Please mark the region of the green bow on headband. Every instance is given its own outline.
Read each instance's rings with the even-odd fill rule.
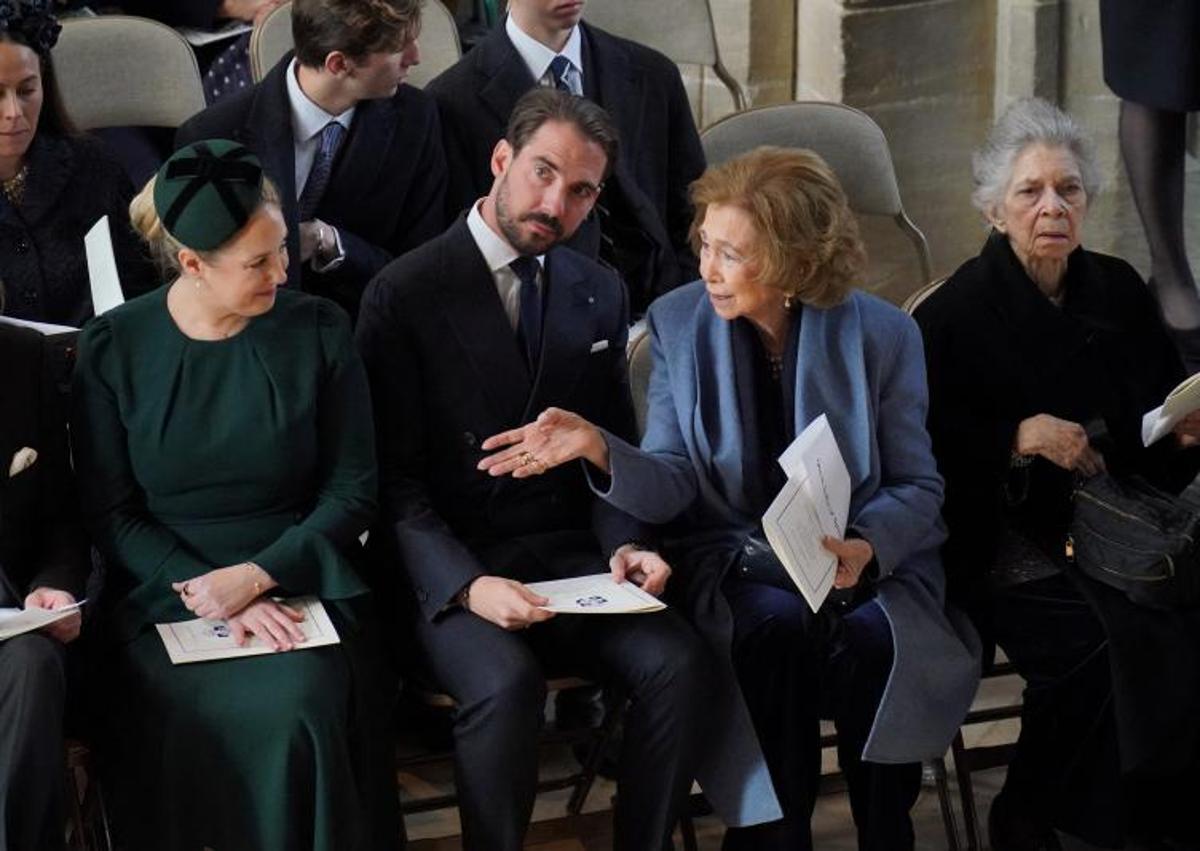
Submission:
[[[198,251],[209,251],[219,247],[240,231],[262,202],[263,171],[258,158],[245,146],[226,140],[208,140],[194,143],[176,152],[160,169],[155,180],[154,197],[155,207],[166,230],[183,245]]]

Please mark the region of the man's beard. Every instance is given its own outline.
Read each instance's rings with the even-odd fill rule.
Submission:
[[[563,226],[557,218],[541,213],[529,212],[514,220],[508,209],[507,176],[500,184],[496,199],[496,214],[498,224],[503,235],[510,245],[523,256],[540,255],[564,239]],[[536,239],[527,239],[521,234],[520,223],[525,221],[533,221],[552,229],[555,234],[554,239],[546,242]]]

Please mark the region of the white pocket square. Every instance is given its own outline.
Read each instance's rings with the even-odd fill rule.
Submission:
[[[606,338],[593,343],[590,348],[590,353],[594,354],[595,353],[601,352],[609,348],[610,343]]]
[[[38,455],[37,451],[31,447],[24,447],[15,453],[10,464],[9,473],[9,478],[12,478],[29,468],[36,462]]]

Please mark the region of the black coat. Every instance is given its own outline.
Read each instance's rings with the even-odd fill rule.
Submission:
[[[987,579],[1002,531],[1013,526],[1065,566],[1063,544],[1072,512],[1073,474],[1037,457],[1026,471],[1010,469],[1010,453],[1017,426],[1024,419],[1042,412],[1085,425],[1113,475],[1139,473],[1165,489],[1179,490],[1198,473],[1200,450],[1180,450],[1169,437],[1145,449],[1140,438],[1141,415],[1158,405],[1185,374],[1150,294],[1136,272],[1122,260],[1078,249],[1069,258],[1063,307],[1057,309],[1026,275],[1004,237],[993,234],[978,257],[967,262],[915,312],[925,339],[931,403],[928,423],[939,468],[945,480],[944,516],[950,533],[943,551],[949,594],[972,613],[985,634],[988,628]],[[1105,628],[1122,764],[1126,770],[1171,772],[1189,759],[1198,733],[1195,720],[1200,701],[1200,612],[1143,610],[1119,592],[1071,570],[1072,579]]]
[[[176,147],[207,138],[225,138],[240,142],[258,154],[266,173],[281,193],[291,261],[287,284],[334,299],[354,315],[364,286],[393,258],[440,233],[446,225],[445,210],[446,165],[435,105],[422,91],[403,84],[392,98],[359,102],[348,135],[341,144],[326,191],[319,203],[314,216],[337,228],[347,257],[341,267],[322,274],[299,262],[298,206],[295,185],[295,153],[286,77],[292,57],[290,52],[256,85],[206,109],[181,126],[176,137]]]
[[[87,543],[81,525],[69,460],[64,401],[56,386],[65,376],[40,332],[0,323],[0,364],[4,364],[5,378],[0,383],[0,514],[0,606],[21,606],[25,595],[35,587],[44,586],[65,590],[81,598],[89,567]],[[10,477],[14,455],[27,447],[37,452],[35,463]]]
[[[951,594],[963,601],[976,594],[993,559],[998,536],[1010,521],[1059,552],[1071,514],[1072,474],[1038,457],[1029,470],[1028,497],[1022,506],[1006,508],[1004,493],[1009,482],[1011,449],[1019,422],[1042,412],[1083,425],[1104,454],[1111,473],[1140,472],[1166,488],[1181,489],[1197,468],[1196,452],[1179,452],[1169,438],[1146,450],[1139,437],[1142,414],[1158,405],[1184,376],[1182,365],[1160,320],[1153,299],[1133,267],[1119,259],[1078,249],[1069,257],[1063,308],[1054,307],[1026,274],[1003,236],[992,234],[979,256],[966,262],[915,313],[925,341],[931,405],[928,423],[940,471],[946,480],[945,516],[949,529],[945,560]]]
[[[620,155],[602,200],[623,223],[635,225],[651,249],[650,273],[645,281],[628,281],[634,313],[640,315],[656,296],[696,277],[697,265],[687,240],[692,215],[687,186],[705,170],[705,159],[678,68],[659,53],[585,23],[581,25],[584,94],[607,109],[620,134]],[[451,175],[449,200],[454,215],[487,193],[492,181],[489,163],[494,146],[503,136],[510,113],[519,98],[538,83],[500,25],[456,64],[433,80],[425,89],[437,100]],[[594,258],[600,239],[594,228],[582,228],[571,245]]]
[[[476,469],[486,437],[530,421],[548,406],[564,407],[625,437],[633,437],[635,425],[626,372],[627,306],[623,288],[614,273],[569,249],[555,247],[546,256],[547,284],[544,313],[543,348],[538,375],[532,380],[491,275],[462,218],[443,235],[393,262],[367,287],[356,334],[371,385],[377,428],[382,524],[371,540],[399,557],[419,607],[432,619],[474,577],[486,572],[526,580],[607,570],[607,553],[622,543],[645,536],[639,524],[594,497],[587,484],[582,463],[562,465],[532,479],[492,478]]]
[[[126,297],[133,297],[157,286],[160,280],[140,241],[130,226],[129,206],[134,190],[126,173],[101,141],[90,137],[37,134],[29,150],[27,183],[20,207],[14,207],[0,194],[0,278],[5,290],[3,314],[13,317],[80,327],[93,313],[84,242],[84,236],[101,216],[108,215],[118,273]]]

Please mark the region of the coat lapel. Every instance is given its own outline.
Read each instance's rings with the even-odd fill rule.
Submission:
[[[349,134],[337,153],[329,183],[319,204],[319,216],[337,221],[347,218],[341,211],[353,209],[383,181],[382,169],[386,159],[384,152],[390,150],[401,121],[400,110],[393,98],[361,101],[356,109]]]
[[[750,515],[751,508],[744,498],[742,448],[747,436],[741,416],[735,374],[731,324],[715,315],[706,296],[697,302],[693,336],[696,341],[693,367],[696,383],[696,404],[692,434],[697,450],[695,457],[707,464],[706,477],[725,501],[741,514]]]
[[[510,114],[518,99],[536,84],[528,68],[509,40],[501,24],[475,50],[482,52],[479,65],[486,80],[480,90],[480,98],[503,128],[507,125]]]
[[[477,382],[505,428],[520,424],[529,399],[532,383],[521,351],[503,308],[493,278],[462,217],[444,237],[442,266],[447,318],[468,361],[477,375]]]
[[[240,141],[257,154],[266,174],[274,183],[282,198],[284,219],[288,227],[288,249],[291,262],[288,272],[288,285],[298,286],[300,277],[298,217],[295,175],[295,142],[292,129],[291,112],[286,85],[286,76],[293,56],[290,52],[270,71],[258,88]]]
[[[794,406],[795,429],[798,434],[822,413],[826,414],[849,473],[852,486],[852,506],[861,496],[860,488],[865,483],[871,488],[872,455],[874,451],[872,404],[872,386],[868,380],[865,353],[865,338],[857,298],[853,294],[840,304],[827,310],[805,306],[799,337]]]

